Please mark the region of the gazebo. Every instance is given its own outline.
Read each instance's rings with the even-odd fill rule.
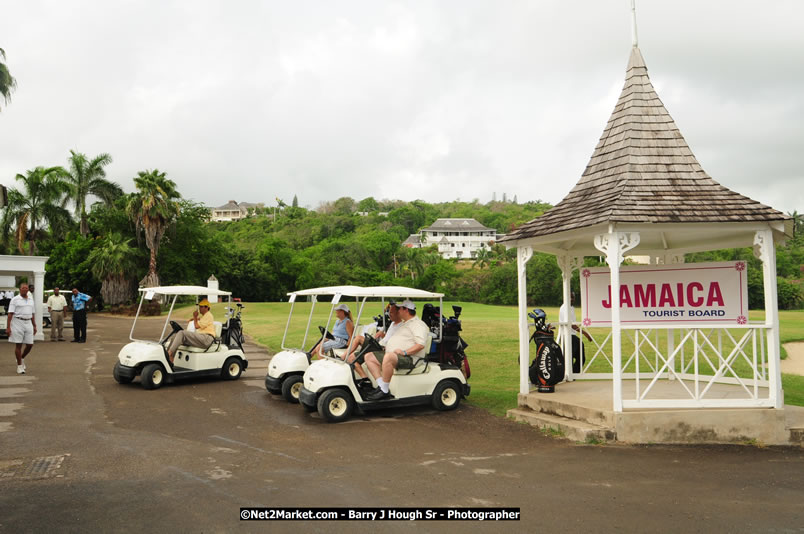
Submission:
[[[519,316],[520,406],[539,410],[539,402],[555,403],[556,396],[530,393],[528,367],[530,362],[526,286],[526,265],[534,250],[555,255],[563,276],[563,303],[570,306],[570,283],[573,271],[582,267],[585,256],[604,257],[610,271],[610,288],[620,288],[621,265],[627,256],[649,257],[651,265],[683,264],[685,253],[752,246],[764,269],[765,320],[727,326],[707,324],[655,324],[647,331],[644,326],[624,325],[620,319],[620,291],[611,290],[611,328],[605,342],[594,341],[588,356],[610,362],[610,372],[592,372],[587,368],[573,374],[570,354],[572,326],[585,328],[572,317],[559,323],[559,343],[564,350],[567,382],[586,378],[611,379],[611,406],[604,418],[619,429],[623,415],[648,410],[688,410],[692,418],[696,410],[727,409],[731,410],[764,409],[757,417],[784,421],[780,370],[775,251],[774,244],[783,241],[791,232],[789,216],[724,187],[705,173],[651,84],[641,52],[634,41],[627,68],[625,83],[613,112],[580,180],[560,203],[540,217],[510,232],[499,242],[517,250]],[[751,368],[750,377],[740,376],[733,369],[736,358],[745,359]],[[726,431],[714,431],[713,442],[737,439]],[[636,348],[623,365],[623,339]],[[652,364],[639,349],[649,345],[656,359]],[[711,376],[701,371],[706,358],[711,366]],[[560,415],[560,409],[541,407],[542,412]],[[659,431],[651,433],[649,441],[662,441]],[[663,386],[673,385],[675,391],[668,396]],[[739,390],[724,393],[721,384]],[[624,379],[628,381],[628,393],[624,395]],[[633,433],[628,442],[642,439]],[[569,391],[575,384],[559,386]]]

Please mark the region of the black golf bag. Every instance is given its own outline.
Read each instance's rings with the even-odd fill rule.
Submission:
[[[564,379],[565,374],[563,353],[554,338],[554,333],[551,325],[546,324],[546,313],[539,308],[528,314],[534,320],[535,330],[530,339],[536,344],[536,356],[530,365],[529,376],[532,383],[537,386],[538,392],[549,393],[554,392],[556,385]]]
[[[454,315],[447,319],[442,316],[440,308],[428,303],[423,306],[421,318],[431,330],[435,336],[438,336],[440,323],[442,336],[441,342],[432,344],[427,355],[428,360],[438,362],[442,368],[456,368],[461,370],[467,380],[471,374],[469,363],[464,350],[469,346],[458,333],[462,330],[461,323],[459,318],[462,310],[461,306],[453,306]]]

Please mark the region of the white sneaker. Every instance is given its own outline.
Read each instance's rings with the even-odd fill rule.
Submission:
[[[17,374],[25,374],[25,369],[24,365],[18,365],[17,368]]]
[[[24,361],[24,359],[22,363],[23,371],[27,371],[27,367]]]

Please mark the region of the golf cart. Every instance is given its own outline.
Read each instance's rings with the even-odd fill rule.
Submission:
[[[356,292],[363,291],[359,286],[331,286],[308,289],[289,293],[290,310],[281,345],[282,350],[271,358],[265,380],[265,388],[272,394],[280,394],[290,403],[299,403],[299,393],[301,389],[303,375],[311,363],[310,351],[328,334],[327,329],[332,319],[334,307],[339,303],[342,296],[355,296]],[[287,347],[288,337],[296,301],[298,297],[309,297],[311,301],[309,314],[300,348]],[[310,332],[318,298],[323,296],[331,297],[330,310],[325,327],[319,326],[320,336],[310,336]],[[311,337],[310,350],[303,349]]]
[[[231,293],[199,286],[169,286],[138,289],[142,294],[130,335],[130,342],[120,350],[113,374],[116,381],[121,384],[128,384],[139,374],[142,386],[146,389],[157,389],[167,382],[204,376],[217,376],[229,380],[236,380],[248,366],[242,347],[242,337],[240,315],[243,306],[239,302],[237,311],[231,305]],[[209,295],[228,297],[229,304],[224,323],[215,321],[215,336],[208,348],[200,348],[181,345],[176,352],[173,366],[168,360],[167,351],[171,338],[184,327],[170,318],[177,300],[181,296],[193,296],[196,301]],[[171,305],[158,341],[135,339],[134,332],[144,301],[152,299],[157,294],[165,297]],[[166,335],[169,325],[171,331]]]
[[[368,352],[381,349],[372,335],[366,335],[366,341],[352,364],[334,355],[312,362],[303,377],[303,384],[299,397],[301,404],[309,411],[317,411],[327,422],[339,422],[347,420],[355,409],[362,412],[405,406],[428,404],[439,410],[451,410],[457,408],[461,399],[469,395],[468,366],[463,349],[467,346],[457,333],[460,329],[459,307],[454,307],[456,316],[447,321],[441,315],[443,294],[402,287],[387,286],[363,288],[356,296],[362,298],[356,319],[358,323],[368,298],[392,299],[438,299],[438,307],[431,305],[417,306],[417,313],[430,329],[429,337],[421,351],[413,356],[413,367],[409,369],[397,368],[390,383],[391,398],[375,401],[365,400],[371,390],[359,387],[354,365],[365,365],[364,357]],[[451,321],[455,335],[444,336],[444,326]],[[430,317],[425,318],[425,308],[429,313]],[[377,385],[371,378],[372,387]]]

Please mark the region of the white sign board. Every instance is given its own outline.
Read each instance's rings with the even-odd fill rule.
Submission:
[[[691,324],[696,323],[716,323],[747,324],[748,317],[747,264],[743,261],[647,266],[623,266],[620,270],[620,311],[621,324],[630,325],[665,323]],[[582,268],[580,272],[582,307],[582,324],[587,327],[605,327],[611,324],[610,271],[606,267],[594,268]]]

